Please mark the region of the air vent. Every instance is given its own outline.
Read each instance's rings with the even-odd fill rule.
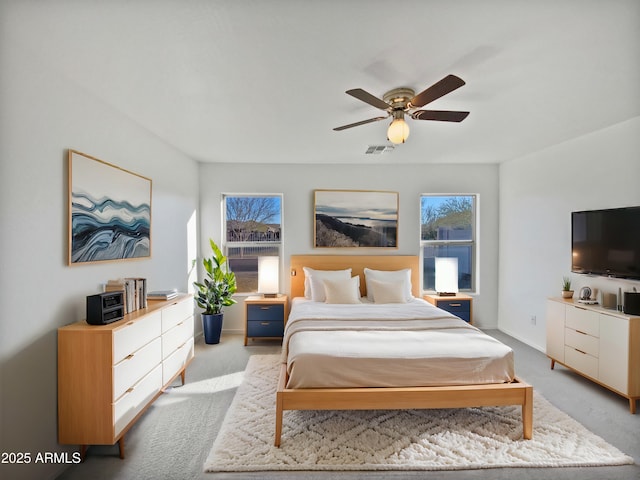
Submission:
[[[390,153],[394,150],[394,146],[390,145],[373,145],[368,147],[365,153],[366,154],[371,154],[376,155],[386,153]]]

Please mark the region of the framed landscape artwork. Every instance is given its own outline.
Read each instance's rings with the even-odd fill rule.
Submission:
[[[398,202],[399,196],[397,192],[377,191],[331,190],[314,190],[314,248],[329,247],[370,247],[397,248],[398,214]]]
[[[151,195],[152,183],[150,179],[74,150],[69,150],[68,157],[69,251],[68,265],[106,261],[135,259],[151,256]]]

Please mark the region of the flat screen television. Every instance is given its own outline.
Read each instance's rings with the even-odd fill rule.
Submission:
[[[640,280],[640,206],[622,208],[572,212],[572,272],[576,273],[608,276]]]

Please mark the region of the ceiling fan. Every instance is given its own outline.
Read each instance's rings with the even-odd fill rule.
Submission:
[[[430,110],[421,110],[420,108],[466,84],[461,78],[450,74],[423,91],[416,95],[413,89],[404,87],[394,89],[387,92],[381,99],[359,88],[346,91],[346,93],[370,105],[387,112],[386,116],[380,116],[354,123],[334,128],[334,132],[382,120],[386,118],[393,117],[387,133],[389,140],[394,143],[404,143],[409,135],[409,128],[404,119],[405,114],[416,120],[422,120],[460,122],[468,116],[470,112],[456,111]]]

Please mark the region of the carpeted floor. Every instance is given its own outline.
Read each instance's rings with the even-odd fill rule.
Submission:
[[[614,465],[633,464],[633,459],[616,449],[547,402],[541,395],[537,394],[534,403],[534,438],[528,441],[522,439],[521,408],[517,406],[481,408],[423,410],[345,411],[289,411],[284,413],[284,428],[281,449],[273,446],[275,419],[275,396],[280,356],[276,355],[257,355],[250,358],[243,379],[205,466],[206,471],[323,470],[450,470],[510,467],[548,467]]]
[[[344,471],[338,472],[316,471],[281,471],[204,473],[203,467],[242,379],[242,374],[251,355],[274,354],[281,350],[276,342],[255,342],[244,348],[242,335],[224,335],[219,345],[206,345],[201,338],[196,341],[196,357],[187,371],[185,387],[177,385],[170,394],[161,396],[128,433],[125,439],[126,459],[119,459],[117,446],[90,446],[85,463],[71,466],[59,476],[59,480],[202,480],[280,480],[285,479],[318,480],[386,480],[390,479],[467,480],[489,479],[494,480],[640,480],[640,415],[629,414],[627,400],[561,367],[551,370],[544,354],[501,332],[493,330],[486,332],[514,348],[516,371],[552,404],[625,453],[633,457],[637,464],[608,467],[508,468],[481,470],[435,471]]]

